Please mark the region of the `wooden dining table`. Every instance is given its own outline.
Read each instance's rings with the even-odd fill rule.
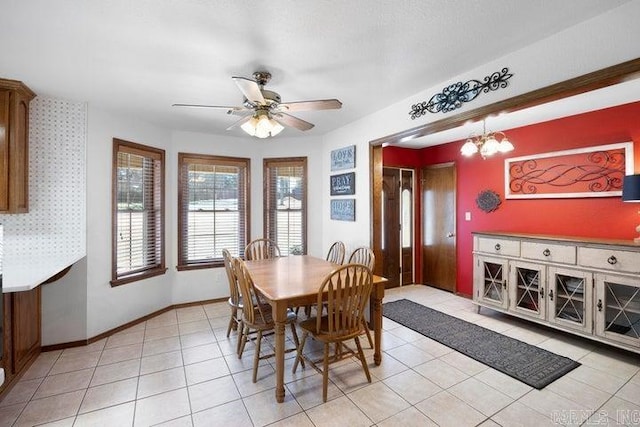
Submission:
[[[300,255],[260,260],[246,261],[246,266],[254,282],[255,287],[272,307],[275,325],[276,395],[277,402],[283,402],[285,397],[284,378],[285,330],[288,308],[304,306],[316,303],[318,291],[323,280],[327,275],[339,266],[323,259],[307,255]],[[382,303],[386,279],[374,274],[373,279],[373,286],[370,298],[370,325],[374,332],[374,364],[379,365],[381,360]]]

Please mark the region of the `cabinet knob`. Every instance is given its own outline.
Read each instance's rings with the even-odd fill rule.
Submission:
[[[612,255],[607,260],[607,262],[611,265],[615,265],[617,263],[617,259],[616,257]]]
[[[500,251],[501,247],[501,246],[498,242],[494,247],[496,251]]]
[[[507,287],[507,280],[503,280],[503,287],[506,291]]]
[[[543,253],[544,256],[547,257],[551,255],[551,252],[548,248],[544,250]]]
[[[603,307],[602,301],[603,300],[599,299],[597,305],[598,311],[601,312]]]

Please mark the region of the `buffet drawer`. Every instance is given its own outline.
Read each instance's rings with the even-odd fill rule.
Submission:
[[[578,263],[582,266],[606,270],[631,273],[640,273],[640,257],[638,252],[625,251],[621,250],[613,250],[598,248],[578,247]]]
[[[488,254],[508,256],[512,256],[516,257],[520,256],[520,241],[516,240],[499,238],[479,237],[478,240],[478,250]]]
[[[551,244],[544,242],[535,242],[523,241],[521,249],[523,258],[568,264],[576,264],[576,247],[572,245]]]

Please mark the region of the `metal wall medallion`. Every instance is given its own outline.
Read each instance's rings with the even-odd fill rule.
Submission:
[[[411,110],[408,114],[414,119],[425,115],[427,111],[433,113],[441,112],[446,113],[452,111],[461,107],[464,102],[468,102],[473,100],[482,92],[487,93],[501,88],[505,88],[509,85],[507,80],[511,78],[513,74],[508,72],[508,68],[506,67],[499,72],[497,71],[488,76],[484,77],[484,82],[473,79],[466,82],[458,82],[444,88],[441,93],[434,94],[430,100],[411,105]]]
[[[483,211],[488,213],[493,211],[497,209],[501,203],[500,195],[491,190],[484,190],[479,193],[476,199],[476,203],[479,208]]]

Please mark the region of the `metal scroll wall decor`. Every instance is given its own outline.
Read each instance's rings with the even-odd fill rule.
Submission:
[[[633,147],[631,142],[613,144],[512,158],[505,160],[505,195],[506,199],[529,198],[604,197],[620,196],[622,192],[622,182],[625,175],[632,174],[634,170]]]
[[[461,107],[463,103],[474,100],[481,92],[488,93],[508,86],[508,80],[514,75],[508,72],[508,68],[506,67],[483,78],[483,82],[473,79],[466,82],[458,82],[444,88],[441,93],[434,94],[430,100],[411,105],[411,110],[408,114],[414,119],[425,115],[427,111],[433,113],[441,112],[446,113],[452,111]]]

